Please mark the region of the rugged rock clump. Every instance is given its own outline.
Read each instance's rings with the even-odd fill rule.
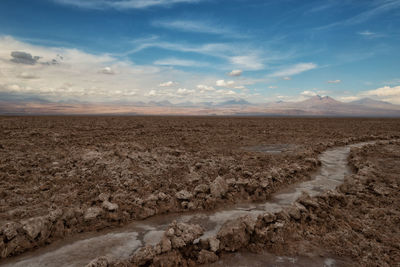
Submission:
[[[228,190],[228,185],[224,179],[222,177],[218,176],[213,182],[210,186],[211,195],[215,198],[219,198],[224,197]]]
[[[250,241],[251,236],[254,230],[256,219],[250,216],[240,217],[238,220],[229,221],[223,225],[218,233],[217,237],[220,241],[219,249],[220,248],[224,250],[232,252],[246,246]]]
[[[199,225],[192,225],[190,224],[173,222],[165,232],[161,241],[155,246],[146,246],[141,248],[135,253],[130,262],[139,266],[148,265],[157,262],[157,265],[168,266],[168,263],[180,261],[184,259],[182,253],[186,254],[188,252],[186,249],[191,246],[193,246],[194,241],[202,235],[204,231]],[[208,259],[207,255],[203,251],[202,261]]]

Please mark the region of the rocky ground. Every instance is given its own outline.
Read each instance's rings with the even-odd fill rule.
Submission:
[[[344,183],[334,191],[312,199],[305,197],[299,200],[301,207],[300,212],[305,206],[304,215],[301,211],[301,217],[294,216],[288,211],[292,218],[286,226],[281,240],[276,244],[269,242],[270,251],[280,254],[305,254],[320,251],[322,247],[324,251],[351,260],[351,265],[364,266],[397,266],[400,262],[400,167],[400,142],[383,142],[377,145],[370,145],[359,149],[355,148],[351,151],[350,162],[356,174],[347,177]]]
[[[231,118],[193,117],[1,117],[0,123],[0,257],[8,257],[78,232],[96,230],[163,213],[190,210],[211,209],[223,204],[244,200],[259,200],[267,198],[271,193],[288,184],[307,178],[318,165],[317,155],[330,146],[361,141],[399,137],[400,125],[399,120],[351,119]],[[206,263],[217,259],[221,251],[233,251],[245,247],[257,250],[275,240],[271,249],[279,251],[279,244],[286,246],[278,234],[271,235],[270,231],[266,231],[265,236],[254,234],[260,229],[271,226],[278,233],[288,225],[303,219],[303,213],[295,210],[293,216],[281,215],[253,222],[239,221],[225,229],[216,239],[204,244],[189,246],[202,232],[201,228],[189,225],[173,224],[160,245],[141,252],[145,256],[133,258],[132,263],[138,264],[147,263],[146,257],[174,259],[183,263]],[[317,234],[308,234],[303,226],[317,231],[320,227],[314,217],[332,215],[321,209],[322,216],[316,212],[320,209],[298,203],[305,212],[305,223],[291,227],[298,230],[299,239],[311,240],[310,244],[321,242],[334,250],[335,241],[317,240]],[[253,152],[249,147],[283,143],[285,150],[281,153]],[[351,161],[359,168],[358,156]],[[376,211],[376,216],[388,214]],[[333,231],[333,226],[321,229]],[[173,253],[176,257],[168,258]]]
[[[306,195],[302,196],[290,209],[274,214],[266,213],[256,218],[246,216],[234,221],[228,221],[215,236],[199,242],[197,238],[203,233],[200,226],[181,223],[172,223],[159,244],[145,247],[136,252],[130,261],[111,262],[106,258],[98,258],[87,266],[190,266],[213,263],[235,251],[249,251],[262,254],[265,249],[277,255],[314,257],[318,255],[329,254],[343,259],[340,263],[345,266],[398,266],[400,259],[400,195],[398,194],[400,186],[400,142],[384,142],[353,150],[349,159],[356,173],[347,177],[344,183],[335,190],[312,198]]]
[[[300,238],[304,238],[317,247],[321,245],[337,255],[348,257],[363,266],[399,266],[400,260],[400,142],[395,143],[372,146],[368,146],[361,149],[354,149],[351,155],[350,162],[354,166],[356,173],[348,178],[343,185],[338,188],[338,192],[333,196],[324,196],[316,199],[319,206],[311,211],[313,219],[299,228]]]

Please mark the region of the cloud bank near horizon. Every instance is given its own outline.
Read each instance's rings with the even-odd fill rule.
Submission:
[[[94,55],[79,50],[55,47],[43,47],[22,42],[8,36],[0,38],[0,59],[1,73],[0,92],[35,95],[49,100],[58,101],[65,99],[98,102],[116,101],[121,100],[134,102],[136,101],[169,100],[173,102],[191,101],[195,102],[208,101],[221,101],[234,98],[241,98],[256,102],[259,96],[245,91],[246,87],[253,82],[243,79],[243,70],[233,70],[227,74],[236,80],[228,80],[206,75],[200,77],[196,74],[162,66],[162,64],[146,65],[138,65],[106,54]],[[349,101],[366,97],[400,104],[400,86],[385,86],[377,89],[361,91],[351,96],[338,96],[342,100]],[[287,75],[296,75],[317,68],[317,64],[309,63],[300,63],[279,70],[271,75],[289,80]],[[302,100],[325,92],[321,90],[304,90],[293,96],[271,96],[270,101],[284,98],[290,100]],[[327,81],[332,84],[340,83],[340,80]],[[278,86],[270,86],[270,89],[278,89]]]

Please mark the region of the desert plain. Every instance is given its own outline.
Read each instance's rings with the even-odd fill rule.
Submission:
[[[283,257],[324,257],[328,255],[338,259],[334,264],[346,266],[396,266],[400,261],[400,119],[370,118],[211,117],[173,116],[5,116],[0,118],[0,264],[10,264],[13,259],[71,237],[114,229],[153,217],[210,211],[242,203],[263,203],[275,193],[299,182],[310,180],[321,167],[320,154],[330,149],[363,142],[372,142],[362,147],[351,148],[347,161],[350,172],[339,186],[315,196],[304,194],[290,207],[276,213],[266,212],[255,217],[245,216],[226,221],[216,235],[201,240],[205,225],[173,221],[165,230],[157,244],[144,244],[124,258],[100,257],[87,262],[88,266],[189,266],[213,264],[217,266],[230,266],[238,253],[251,253],[251,258],[261,260],[248,266],[261,264],[263,255],[267,253]]]

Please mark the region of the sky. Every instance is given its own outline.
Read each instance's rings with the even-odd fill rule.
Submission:
[[[143,102],[168,100],[173,103],[187,102],[214,102],[242,98],[254,103],[261,103],[277,101],[300,101],[315,95],[328,95],[342,101],[351,101],[366,97],[400,104],[400,0],[328,0],[322,1],[272,0],[43,0],[0,0],[0,95],[15,95],[61,102],[77,101],[94,102]]]

